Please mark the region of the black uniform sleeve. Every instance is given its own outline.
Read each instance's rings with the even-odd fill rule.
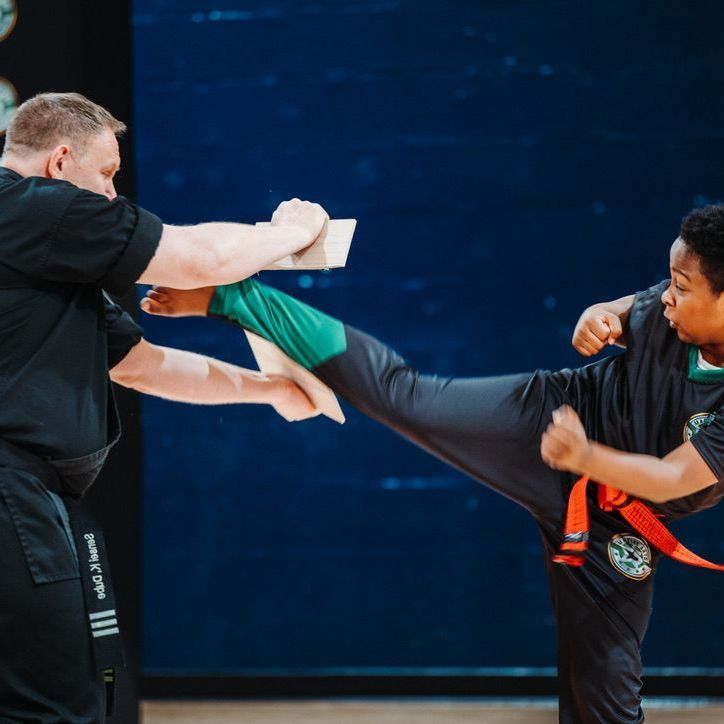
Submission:
[[[627,352],[633,354],[637,353],[655,342],[660,342],[674,334],[663,315],[663,305],[661,301],[661,296],[668,286],[670,281],[666,280],[644,291],[638,292],[635,296],[628,322],[626,334],[627,344]]]
[[[110,370],[123,360],[128,353],[142,339],[143,330],[130,315],[111,299],[108,295],[104,293],[104,316],[108,341],[108,369]]]
[[[701,430],[691,438],[691,442],[720,482],[724,481],[724,407],[720,407],[716,413],[712,422]]]
[[[0,253],[0,261],[32,278],[60,282],[97,284],[116,294],[122,294],[138,279],[154,255],[161,237],[162,224],[159,218],[121,197],[110,201],[103,196],[78,188],[68,182],[29,176],[20,182],[7,220],[8,232],[3,238],[13,240]]]

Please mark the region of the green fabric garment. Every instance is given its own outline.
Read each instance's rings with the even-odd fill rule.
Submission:
[[[209,316],[221,317],[259,335],[275,344],[294,360],[309,370],[346,351],[347,345],[344,325],[339,321],[273,288],[264,285],[253,279],[247,279],[237,283],[218,287],[211,301],[208,311]]]
[[[698,368],[698,360],[699,348],[695,345],[691,344],[689,347],[689,367],[688,378],[693,381],[698,382],[721,383],[724,379],[724,368],[715,370]]]

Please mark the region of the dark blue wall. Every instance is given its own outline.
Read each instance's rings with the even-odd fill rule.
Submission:
[[[724,8],[719,2],[446,2],[377,0],[298,2],[135,0],[135,124],[140,202],[170,223],[267,219],[280,201],[295,195],[321,202],[333,216],[360,220],[347,269],[327,274],[267,273],[263,279],[383,338],[425,371],[474,375],[580,364],[568,341],[579,312],[588,304],[647,287],[666,275],[668,248],[688,208],[722,196],[724,106],[721,32]],[[348,409],[344,428],[322,419],[289,426],[265,408],[241,407],[201,408],[145,399],[145,656],[147,672],[348,668],[553,666],[554,627],[535,527],[523,512]],[[651,666],[721,666],[723,578],[664,562],[659,573],[656,611],[645,650]],[[149,339],[250,365],[241,333],[215,322],[145,320]],[[722,559],[721,512],[715,509],[678,528],[699,552]]]

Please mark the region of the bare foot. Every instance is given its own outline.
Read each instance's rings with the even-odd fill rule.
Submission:
[[[211,299],[215,293],[216,287],[207,287],[191,290],[180,290],[159,286],[148,290],[145,297],[140,301],[140,306],[143,311],[150,314],[173,317],[194,316],[206,316]]]

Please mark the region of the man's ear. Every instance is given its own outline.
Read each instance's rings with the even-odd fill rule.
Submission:
[[[65,166],[70,160],[70,148],[64,144],[60,144],[53,149],[48,159],[46,170],[47,177],[65,179]]]

